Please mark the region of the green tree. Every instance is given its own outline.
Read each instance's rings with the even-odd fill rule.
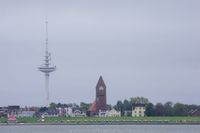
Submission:
[[[172,116],[173,114],[173,103],[171,102],[167,102],[164,104],[165,114],[167,116]]]
[[[165,116],[165,109],[162,103],[157,103],[155,106],[155,115],[158,116]]]
[[[141,97],[132,97],[134,98],[130,98],[130,103],[133,105],[142,104],[146,105],[150,102],[149,101],[147,98]]]
[[[106,107],[107,105],[107,110],[111,110],[113,108],[111,104],[107,104]]]
[[[50,102],[49,108],[52,109],[56,109],[57,105],[57,104],[52,102],[51,104]]]
[[[183,104],[181,103],[177,103],[174,105],[173,112],[174,110],[174,115],[177,116],[183,116],[187,115],[188,109],[187,111],[187,107]]]
[[[122,101],[118,100],[116,105],[113,107],[118,111],[122,111],[123,109],[123,105]]]
[[[39,112],[43,112],[42,113],[49,110],[48,109],[47,107],[41,107],[39,110]]]
[[[82,102],[80,104],[80,110],[85,112],[88,111],[90,104]]]
[[[67,107],[67,104],[58,103],[56,107],[58,108],[62,108]]]
[[[146,106],[146,109],[145,114],[148,116],[154,116],[155,115],[155,111],[154,106],[152,103],[148,103]]]
[[[132,105],[126,98],[123,103],[123,107],[124,111],[127,110],[125,111],[130,110],[128,111],[132,110]]]

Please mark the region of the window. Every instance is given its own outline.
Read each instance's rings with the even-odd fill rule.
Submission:
[[[100,85],[99,90],[103,91],[105,89],[101,86]]]

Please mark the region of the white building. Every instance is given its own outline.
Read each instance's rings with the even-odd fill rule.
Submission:
[[[73,111],[71,107],[67,107],[66,109],[65,107],[66,116],[69,117],[73,117],[74,116]]]
[[[40,116],[46,117],[44,118],[49,117],[58,117],[60,115],[58,113],[52,112],[45,112]]]
[[[132,113],[132,117],[144,117],[145,116],[145,112],[146,108],[145,110],[145,105],[141,104],[139,105],[135,105],[137,106],[133,107]]]
[[[35,113],[35,111],[20,111],[22,112],[18,113],[17,117],[33,117]]]
[[[59,107],[58,109],[57,107],[58,113],[58,115],[61,116],[65,116],[66,112],[67,111],[63,108]]]
[[[99,114],[98,112],[99,117],[106,117],[108,115],[108,111],[105,111],[99,110]]]
[[[116,111],[113,107],[112,110],[108,111],[107,116],[112,117],[121,117],[121,112],[120,111]]]
[[[109,111],[101,111],[100,109],[99,113],[99,117],[120,117],[121,116],[121,112],[120,111],[116,111],[113,107],[113,109]]]
[[[86,117],[86,113],[84,113],[79,110],[75,110],[73,113],[74,117]]]

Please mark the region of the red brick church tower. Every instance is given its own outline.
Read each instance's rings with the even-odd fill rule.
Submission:
[[[99,112],[101,110],[102,111],[106,111],[107,109],[106,94],[106,86],[103,80],[102,76],[101,75],[96,86],[96,112]]]

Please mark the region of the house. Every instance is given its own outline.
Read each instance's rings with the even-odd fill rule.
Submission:
[[[61,116],[65,116],[66,112],[65,108],[63,108],[59,107],[58,109],[57,107],[58,113],[58,115]]]
[[[120,117],[121,116],[121,112],[120,111],[116,111],[114,108],[109,111],[105,111],[99,110],[99,115],[97,116],[102,117]]]
[[[100,117],[104,117],[108,116],[108,111],[105,111],[99,110],[98,116]]]
[[[16,105],[11,105],[13,106],[9,106],[7,107],[8,111],[8,114],[13,115],[17,115],[18,114],[20,110],[20,106]]]
[[[66,114],[64,114],[68,117],[70,117],[74,116],[73,111],[74,110],[70,107],[66,107],[65,110]]]
[[[35,116],[40,117],[44,116],[45,117],[58,117],[59,115],[59,114],[58,110],[54,109],[48,109],[48,110],[37,112],[36,111]]]
[[[17,117],[33,117],[36,111],[22,111],[18,113]]]
[[[7,107],[0,107],[0,117],[6,117],[7,115],[8,110]]]
[[[74,117],[86,117],[86,113],[84,113],[79,110],[75,110],[73,113]]]
[[[9,115],[8,113],[7,119],[8,123],[16,123],[17,121],[16,116],[14,115]]]
[[[97,115],[96,106],[96,101],[94,101],[89,108],[87,112],[87,115],[90,116],[96,116]]]
[[[49,112],[44,112],[40,114],[40,117],[42,117],[42,116],[46,118],[47,117],[58,117],[60,115],[56,112],[55,112],[47,111]]]
[[[112,117],[121,117],[121,112],[120,111],[116,111],[113,107],[109,112],[108,110],[107,116]]]
[[[134,106],[132,112],[132,117],[144,117],[145,115],[145,109],[146,111],[145,106],[144,104],[138,104]]]

